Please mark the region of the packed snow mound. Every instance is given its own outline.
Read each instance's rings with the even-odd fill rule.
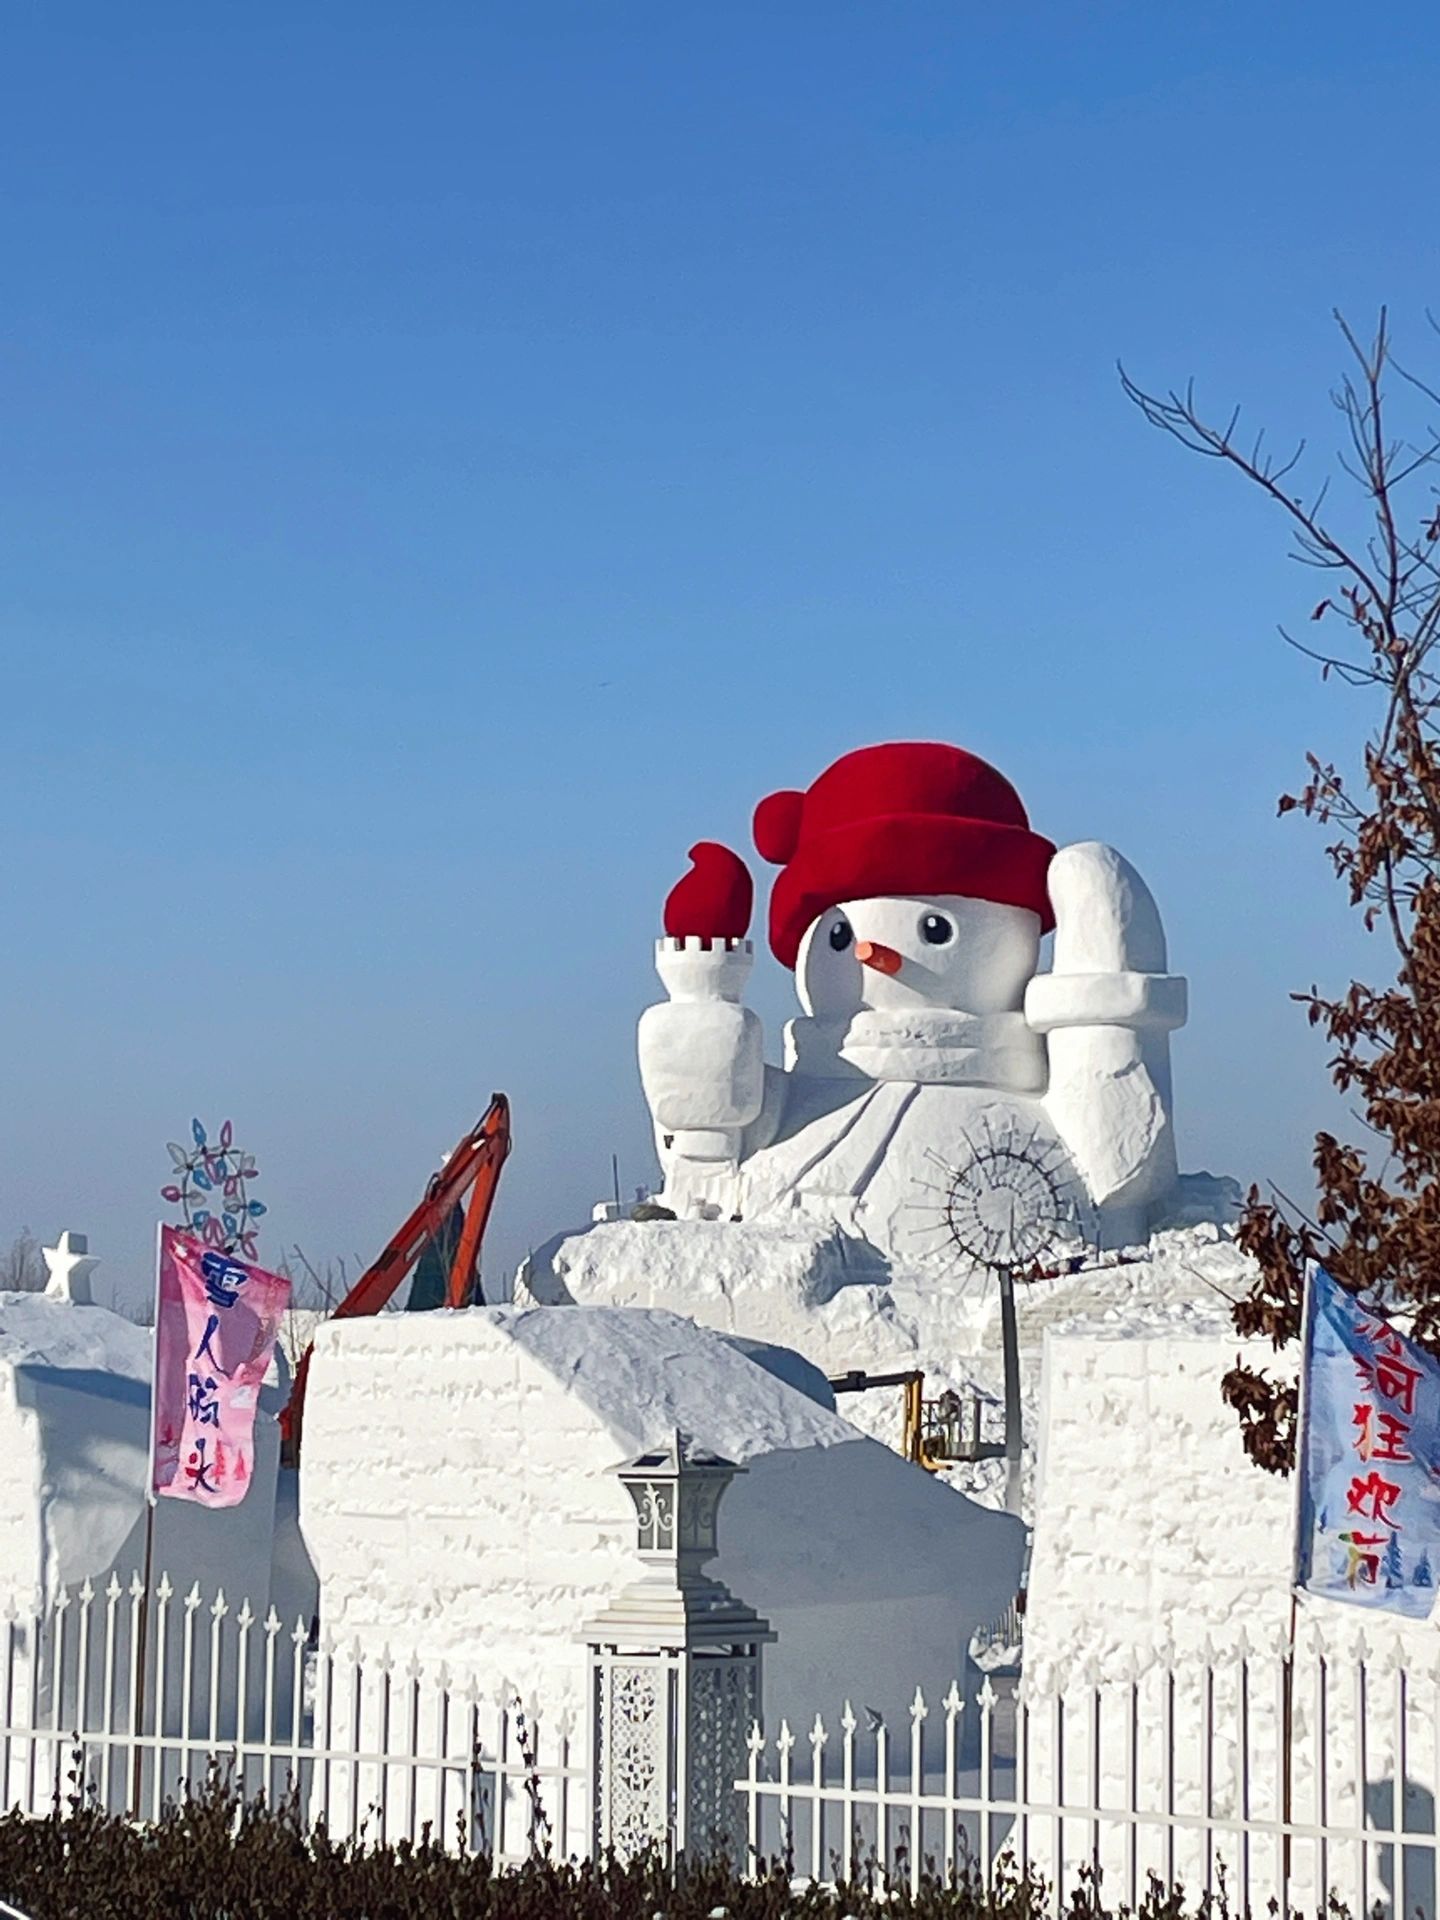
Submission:
[[[830,1411],[836,1411],[836,1398],[832,1386],[824,1373],[801,1355],[791,1349],[737,1335],[726,1336],[727,1344],[782,1382]]]
[[[498,1675],[553,1710],[586,1706],[584,1625],[635,1578],[635,1514],[614,1468],[681,1433],[743,1467],[720,1511],[717,1575],[775,1626],[780,1640],[766,1657],[766,1711],[774,1716],[837,1709],[863,1672],[869,1702],[902,1716],[918,1682],[929,1692],[966,1679],[968,1639],[1015,1596],[1023,1536],[1017,1521],[956,1499],[934,1480],[747,1356],[731,1339],[663,1310],[515,1308],[389,1315],[328,1324],[317,1337],[301,1470],[301,1522],[321,1579],[321,1612],[338,1639],[418,1652],[493,1686]]]
[[[142,1566],[150,1439],[152,1332],[105,1308],[31,1293],[0,1292],[0,1601],[75,1586],[87,1578],[101,1586],[113,1572],[125,1583]],[[268,1607],[274,1481],[278,1463],[277,1392],[266,1388],[257,1422],[256,1472],[245,1500],[236,1508],[213,1512],[175,1500],[160,1501],[154,1515],[153,1571],[168,1574],[182,1590],[198,1577],[208,1590],[222,1584],[234,1602],[247,1597],[254,1608]]]
[[[149,1331],[100,1306],[77,1307],[68,1301],[53,1299],[37,1292],[0,1291],[0,1365],[86,1372],[142,1381],[148,1390],[151,1367],[151,1337]]]
[[[692,1220],[606,1223],[561,1240],[522,1269],[517,1295],[558,1305],[661,1308],[721,1331],[796,1350],[830,1380],[848,1373],[920,1369],[928,1399],[948,1389],[980,1400],[982,1437],[999,1441],[1003,1432],[1003,1378],[998,1287],[989,1275],[938,1259],[892,1260],[864,1241],[812,1220],[780,1224]],[[1157,1233],[1148,1243],[1101,1254],[1077,1250],[1046,1275],[1019,1286],[1017,1312],[1022,1359],[1026,1500],[1031,1482],[1042,1342],[1047,1329],[1080,1329],[1120,1338],[1170,1331],[1229,1335],[1231,1302],[1247,1289],[1254,1269],[1227,1227],[1209,1221]],[[901,1396],[893,1389],[845,1396],[842,1412],[864,1431],[898,1448],[902,1437]],[[945,1482],[988,1505],[1001,1503],[1004,1463],[987,1461],[948,1470]],[[1187,1177],[1185,1206],[1219,1207],[1234,1195],[1234,1183],[1199,1174]]]
[[[890,1289],[891,1265],[876,1247],[827,1223],[808,1221],[779,1224],[688,1220],[606,1223],[558,1242],[547,1261],[537,1255],[522,1268],[516,1284],[517,1299],[549,1304],[649,1308],[675,1312],[719,1332],[737,1334],[799,1352],[827,1376],[874,1364],[914,1365],[918,1330],[903,1319]]]
[[[469,1309],[463,1316],[441,1311],[328,1323],[318,1335],[313,1366],[323,1368],[328,1355],[342,1353],[352,1366],[362,1354],[384,1352],[402,1374],[424,1369],[430,1356],[470,1350],[483,1377],[491,1354],[514,1349],[558,1379],[610,1433],[615,1461],[673,1439],[676,1428],[738,1465],[767,1452],[853,1444],[861,1437],[850,1422],[748,1355],[740,1344],[702,1332],[693,1322],[669,1312],[600,1307],[561,1312],[541,1308],[499,1307]]]
[[[811,1221],[759,1224],[731,1221],[659,1220],[642,1222],[618,1221],[560,1240],[547,1264],[535,1257],[521,1268],[521,1282],[538,1304],[570,1304],[627,1288],[637,1296],[679,1291],[744,1316],[739,1302],[760,1276],[767,1287],[809,1307],[822,1306],[847,1286],[884,1286],[890,1278],[890,1264],[877,1247],[830,1224]],[[611,1304],[635,1304],[615,1298]]]

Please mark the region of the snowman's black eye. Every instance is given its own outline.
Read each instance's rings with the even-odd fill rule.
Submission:
[[[955,928],[953,922],[943,914],[931,913],[922,918],[919,929],[924,943],[937,946],[947,944],[955,937]]]
[[[850,946],[853,938],[852,927],[842,916],[831,925],[828,936],[830,947],[837,952],[843,952]]]

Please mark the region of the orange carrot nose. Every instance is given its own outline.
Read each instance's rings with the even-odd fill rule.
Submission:
[[[855,955],[861,963],[883,974],[894,975],[898,973],[903,963],[901,955],[893,949],[882,944],[866,940],[856,942]]]

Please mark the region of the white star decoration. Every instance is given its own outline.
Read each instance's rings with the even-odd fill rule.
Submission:
[[[98,1257],[88,1255],[88,1236],[67,1230],[60,1235],[57,1247],[41,1249],[50,1275],[45,1291],[45,1297],[77,1304],[93,1304],[89,1277],[98,1263]]]

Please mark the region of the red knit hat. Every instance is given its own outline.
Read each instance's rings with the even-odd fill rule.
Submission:
[[[804,791],[780,791],[761,801],[754,816],[754,840],[761,857],[784,868],[775,881],[770,904],[770,945],[783,966],[794,967],[802,934],[821,913],[840,902],[878,896],[951,894],[1034,910],[1046,932],[1055,925],[1045,880],[1055,846],[1030,830],[1024,806],[1010,783],[988,763],[956,747],[933,743],[893,743],[854,750],[833,763]]]

